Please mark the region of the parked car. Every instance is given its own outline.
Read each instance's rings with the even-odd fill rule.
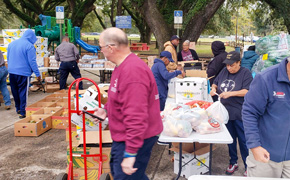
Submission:
[[[253,36],[253,42],[255,42],[260,38],[258,36]]]
[[[135,37],[140,38],[140,35],[136,34],[130,34],[129,37]]]
[[[90,33],[90,35],[99,35],[101,34],[97,32],[94,32]]]

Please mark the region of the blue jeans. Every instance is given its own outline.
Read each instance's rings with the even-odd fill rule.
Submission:
[[[160,103],[160,111],[163,111],[165,107],[166,102],[166,98],[161,98],[159,99]]]
[[[111,172],[113,176],[114,180],[149,180],[145,173],[151,154],[152,149],[158,138],[159,137],[155,136],[144,140],[143,146],[139,149],[134,166],[134,168],[138,168],[138,169],[134,174],[130,175],[126,175],[122,170],[121,164],[123,160],[123,157],[125,149],[125,142],[117,142],[113,141],[111,152],[111,157],[110,164]]]
[[[66,89],[66,83],[69,73],[76,79],[81,78],[80,69],[79,71],[78,65],[76,61],[72,61],[68,62],[61,62],[59,70],[60,74],[60,78],[59,82],[60,86],[60,90],[62,89]],[[80,82],[79,87],[80,90],[84,89],[83,88],[83,84],[84,83]]]
[[[8,74],[7,68],[5,66],[1,66],[3,67],[0,67],[0,90],[3,96],[5,106],[10,106],[11,104],[10,95],[8,90],[7,87],[6,79]]]
[[[10,73],[9,75],[11,91],[14,98],[14,100],[17,114],[18,112],[22,115],[24,115],[26,114],[26,110],[25,110],[27,102],[28,94],[29,82],[29,78],[30,77],[13,74]]]
[[[234,164],[237,163],[238,158],[237,153],[237,139],[238,139],[240,150],[241,156],[245,166],[245,170],[246,168],[247,170],[246,159],[249,154],[248,153],[248,149],[246,145],[246,141],[244,131],[243,122],[240,120],[229,120],[226,126],[233,139],[233,143],[232,144],[228,144],[230,159],[230,164]]]

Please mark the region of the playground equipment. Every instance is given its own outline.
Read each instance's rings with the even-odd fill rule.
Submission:
[[[56,23],[56,19],[55,17],[47,16],[41,14],[40,13],[39,18],[41,21],[42,25],[39,25],[34,27],[35,31],[35,34],[38,36],[46,37],[49,39],[48,40],[50,46],[52,42],[54,48],[54,43],[59,44],[60,44],[60,31],[62,31],[62,34],[67,34],[71,42],[75,44],[79,44],[82,48],[89,52],[95,53],[97,54],[100,50],[99,46],[90,45],[81,40],[80,35],[80,27],[75,26],[74,28],[73,26],[70,19],[64,19],[64,23],[62,25],[60,30],[59,24]]]

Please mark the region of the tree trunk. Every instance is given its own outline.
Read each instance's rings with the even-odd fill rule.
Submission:
[[[149,28],[148,24],[142,32],[142,34],[140,30],[140,32],[141,36],[140,41],[148,44],[151,44],[151,37],[152,33],[150,27]]]
[[[111,9],[110,20],[113,28],[114,27],[116,26],[114,19],[115,16],[114,13],[116,0],[112,0]]]
[[[146,22],[144,18],[144,16],[140,15],[140,14],[137,9],[133,8],[130,4],[126,4],[124,1],[123,4],[122,4],[124,8],[135,22],[135,24],[139,31],[141,36],[140,38],[140,42],[144,42],[145,43],[150,44],[151,40],[151,37],[152,33],[150,28]]]
[[[122,3],[123,1],[122,0],[118,0],[117,9],[117,16],[121,16],[122,14]]]
[[[75,6],[73,9],[71,18],[73,26],[77,26],[81,27],[85,18],[87,15],[88,14],[95,9],[95,8],[94,4],[95,0],[86,0],[77,4],[76,5],[73,1],[75,0],[68,0],[68,2],[71,8],[74,4]]]
[[[214,15],[219,8],[224,2],[226,0],[210,0],[203,9],[197,12],[191,19],[186,27],[182,36],[183,41],[184,40],[188,40],[187,39],[194,42],[197,42],[198,39],[206,25]]]
[[[165,21],[162,15],[159,11],[156,5],[156,0],[144,0],[144,2],[141,8],[140,7],[141,12],[147,23],[150,28],[155,36],[159,47],[159,51],[162,51],[164,48],[164,43],[169,40],[169,39],[173,33],[172,32],[168,25]]]
[[[103,21],[102,17],[97,13],[96,9],[94,9],[94,12],[101,25],[103,29],[106,29],[107,28]]]

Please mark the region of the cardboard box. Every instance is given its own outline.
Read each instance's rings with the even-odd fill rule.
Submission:
[[[73,171],[73,180],[78,180],[85,179],[84,169],[82,168],[74,168]],[[87,169],[87,180],[97,180],[98,178],[98,169]],[[104,169],[103,167],[102,171],[102,175],[104,173],[109,173],[110,171],[110,169]],[[111,179],[113,179],[112,176]]]
[[[84,158],[80,156],[83,152],[84,148],[82,147],[73,147],[72,151],[73,153],[73,161],[72,159],[73,164],[73,168],[84,168]],[[103,167],[103,168],[108,169],[110,169],[110,167],[109,163],[110,159],[111,147],[103,147],[102,149]],[[87,168],[89,169],[93,168],[94,169],[98,169],[100,160],[100,157],[87,157]],[[99,154],[99,147],[86,147],[86,154],[88,155]],[[69,164],[70,156],[69,146],[67,149],[67,164]]]
[[[63,102],[68,103],[68,98],[64,98],[62,99],[61,99],[58,101],[56,102]],[[71,99],[71,103],[74,103],[74,97],[72,95]]]
[[[182,166],[181,176],[185,177],[186,178],[190,177],[191,175],[195,175],[207,173],[209,169],[205,166],[209,166],[209,154],[210,148],[209,144],[193,143],[183,143],[182,146]],[[174,173],[178,174],[179,166],[179,143],[173,143],[173,148],[169,149],[173,151],[174,151]],[[195,153],[198,160],[194,159],[194,155]],[[195,146],[195,152],[194,149],[194,144]],[[202,163],[198,161],[199,159]]]
[[[80,137],[78,133],[77,134],[77,130],[76,127],[72,127],[72,134],[71,132],[72,136],[72,141],[73,147],[77,147],[79,144]],[[69,128],[66,128],[66,141],[69,142]]]
[[[99,131],[86,131],[86,144],[98,144],[99,142]],[[102,133],[102,143],[112,143],[112,140],[111,135],[109,130],[103,130]],[[83,134],[84,133],[80,132],[79,137],[79,145],[82,144],[83,144]]]
[[[201,143],[195,142],[193,143],[182,143],[182,149],[183,153],[191,153],[195,152],[198,155],[200,155],[204,152],[198,151],[196,151],[204,148],[207,148],[208,152],[209,150],[209,144],[205,143]],[[179,143],[172,143],[172,148],[170,150],[175,152],[179,152]]]
[[[207,78],[207,75],[206,70],[186,70],[186,76],[189,77],[196,77]]]
[[[187,77],[187,78],[176,80],[175,85],[175,93],[176,103],[186,103],[195,100],[200,100],[207,101],[208,99],[208,85],[207,80],[206,78],[192,77]]]
[[[49,63],[49,59],[50,58],[46,57],[44,59],[44,67],[49,67],[50,66]]]
[[[88,88],[83,97],[79,99],[79,110],[93,110],[97,107],[99,107],[99,103],[97,100],[98,92],[91,88]],[[86,126],[86,131],[98,131],[99,129],[99,123],[95,123],[93,120],[94,118],[86,114],[85,116]],[[80,116],[75,113],[73,113],[71,117],[71,121],[76,125],[82,128],[83,128],[83,117],[81,114]],[[102,128],[105,129],[108,124],[108,120],[106,118],[106,120],[102,122]],[[75,105],[76,107],[76,104]]]
[[[59,98],[63,99],[64,98],[68,98],[68,94],[66,93],[53,93],[55,94],[51,94],[47,96],[46,95],[46,99],[48,97]]]
[[[55,107],[60,107],[64,109],[68,109],[68,101],[65,99],[61,99],[63,100],[58,101],[55,103]],[[74,103],[71,103],[71,109],[75,109]]]
[[[2,94],[0,90],[0,103],[4,103],[3,95]]]
[[[55,77],[53,76],[47,76],[49,77],[45,77],[45,82],[49,83],[53,83],[57,81]],[[45,65],[45,67],[46,67],[46,66]]]
[[[51,84],[46,83],[45,86],[45,91],[48,93],[52,93],[57,91],[61,88],[60,87],[59,83],[49,83]]]
[[[148,61],[148,65],[150,69],[153,65],[154,63],[154,60],[158,57],[156,56],[149,56],[147,57]]]
[[[60,116],[62,112],[62,108],[60,106],[59,108],[53,107],[46,107],[44,108],[39,110],[34,113],[33,115],[47,115],[51,116],[55,115],[56,116]]]
[[[68,90],[64,89],[60,90],[57,91],[53,93],[55,94],[67,94],[68,97]],[[75,90],[71,90],[71,93],[75,93]]]
[[[54,102],[55,103],[62,100],[62,98],[58,97],[60,98],[56,97],[46,97],[42,99],[38,102]]]
[[[107,68],[112,69],[110,68],[115,68],[116,64],[115,64],[110,61],[105,61],[104,64],[104,68]]]
[[[107,84],[109,85],[99,86],[101,97],[101,104],[105,105],[107,103],[108,99],[108,94],[109,86],[111,85]],[[95,85],[91,85],[93,86],[90,86],[90,88],[94,89],[97,93],[97,87],[96,89]],[[98,96],[97,94],[97,98],[98,100]]]
[[[39,101],[26,107],[26,116],[29,116],[35,112],[45,107],[51,107],[55,105],[55,103],[53,102],[41,102]]]
[[[205,174],[206,173],[209,171],[208,167],[205,166],[209,166],[209,152],[202,155],[197,155],[196,158],[200,160],[202,163],[201,163],[195,159],[193,161],[194,155],[192,154],[183,154],[182,157],[182,167],[181,176],[187,178],[188,178],[193,175]],[[179,153],[175,152],[174,155],[174,173],[177,174],[178,174],[179,166]],[[202,164],[203,162],[205,164]]]
[[[67,109],[63,109],[62,108],[61,113],[59,116],[58,114],[54,115],[51,116],[52,120],[52,128],[55,129],[64,129],[68,128],[69,122],[68,124],[69,119],[68,115],[68,111]],[[72,127],[76,127],[73,123],[72,126]]]
[[[16,122],[14,125],[14,132],[15,136],[38,136],[51,129],[51,117],[43,116],[34,116],[32,115]]]

